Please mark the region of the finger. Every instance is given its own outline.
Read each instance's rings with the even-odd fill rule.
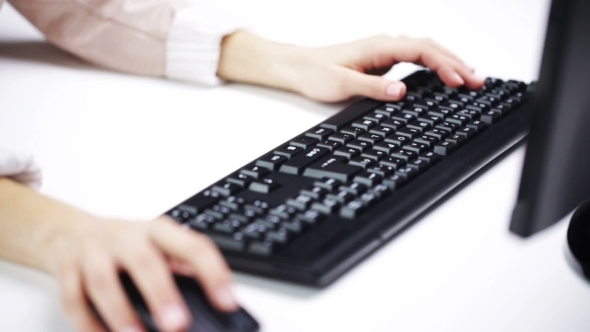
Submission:
[[[483,80],[469,70],[466,66],[443,52],[437,47],[428,42],[421,40],[402,38],[393,43],[391,53],[394,61],[400,61],[417,63],[425,66],[437,72],[441,78],[447,85],[455,87],[460,86],[467,83],[472,88],[482,87]]]
[[[178,274],[186,276],[193,276],[194,272],[190,264],[175,258],[169,258],[168,261],[168,265],[172,271],[176,274]]]
[[[468,68],[464,66],[455,66],[454,69],[463,79],[467,88],[474,90],[480,89],[485,83],[485,78],[479,75],[472,71]]]
[[[86,289],[91,300],[101,317],[111,330],[118,331],[144,331],[142,324],[139,321],[122,287],[115,264],[108,256],[98,253],[92,253],[83,263],[82,275],[85,289]]]
[[[171,272],[167,265],[163,255],[150,243],[143,244],[135,244],[133,250],[129,250],[120,254],[118,258],[127,271],[145,300],[151,313],[154,313],[156,324],[164,331],[177,331],[186,329],[190,323],[190,313],[173,280]]]
[[[230,284],[232,283],[231,272],[219,250],[212,240],[206,236],[196,232],[182,228],[169,218],[163,217],[154,221],[150,230],[153,241],[169,256],[182,260],[190,265],[195,278],[199,281],[213,306],[220,310],[228,312],[235,311],[238,307],[237,303],[232,293]]]
[[[405,84],[401,82],[388,80],[382,77],[370,75],[351,70],[348,70],[343,73],[344,77],[341,81],[343,85],[342,88],[346,96],[363,96],[372,98],[377,100],[392,101],[400,100],[405,94],[406,88]]]
[[[63,308],[67,316],[77,331],[104,332],[105,330],[91,311],[87,302],[82,283],[81,274],[78,268],[74,263],[70,266],[63,268],[59,279],[59,283]]]
[[[450,58],[454,60],[459,64],[464,65],[466,68],[471,69],[471,67],[469,66],[458,56],[445,47],[430,38],[424,38],[423,41],[431,46],[436,48],[444,54]]]

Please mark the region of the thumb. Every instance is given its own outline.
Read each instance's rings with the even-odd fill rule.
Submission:
[[[404,83],[400,81],[392,81],[379,76],[370,75],[354,71],[351,71],[349,74],[345,84],[348,94],[369,97],[377,100],[390,101],[397,101],[404,97],[406,91],[406,87]]]

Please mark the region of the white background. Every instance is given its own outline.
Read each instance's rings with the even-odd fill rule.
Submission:
[[[0,12],[0,146],[31,152],[44,169],[43,193],[97,214],[134,219],[150,219],[265,152],[329,117],[347,104],[319,104],[290,93],[236,84],[210,89],[156,79],[127,76],[94,68],[44,43],[41,35],[10,7],[5,5]],[[590,323],[586,313],[590,303],[590,287],[573,273],[564,259],[565,221],[525,242],[506,231],[515,199],[524,149],[514,152],[328,288],[319,290],[238,274],[236,290],[241,302],[261,323],[264,331],[589,331]],[[492,1],[383,1],[371,0],[348,2],[301,0],[291,4],[278,1],[223,1],[216,3],[248,18],[254,32],[273,40],[309,46],[318,46],[348,41],[381,33],[432,37],[476,67],[482,75],[531,81],[537,77],[548,8],[548,0]],[[52,278],[12,264],[0,262],[0,331],[63,331],[69,329],[58,303],[56,286]],[[387,76],[399,79],[416,67],[400,64]]]

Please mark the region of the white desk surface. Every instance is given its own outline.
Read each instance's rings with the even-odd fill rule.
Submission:
[[[237,84],[208,89],[163,80],[126,76],[94,68],[44,43],[41,36],[9,6],[0,10],[0,146],[32,152],[44,169],[45,182],[41,192],[95,213],[126,218],[151,218],[265,152],[334,114],[346,104],[331,105],[317,103],[293,94]],[[524,152],[521,147],[325,290],[316,290],[237,273],[237,294],[242,304],[258,319],[266,331],[590,331],[590,286],[571,272],[563,253],[567,223],[563,222],[525,242],[507,232],[509,219],[515,199]],[[382,33],[432,37],[476,66],[481,74],[529,81],[537,77],[548,6],[548,0],[428,1],[393,1],[371,0],[348,2],[302,0],[291,6],[279,1],[223,1],[217,1],[251,18],[255,32],[275,40],[306,45],[325,45]],[[55,281],[41,273],[0,261],[0,331],[69,331],[68,326],[59,306]],[[401,78],[415,67],[402,64],[388,75]],[[288,126],[272,126],[287,119]]]

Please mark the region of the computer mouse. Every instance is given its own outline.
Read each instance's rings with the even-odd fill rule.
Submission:
[[[190,311],[192,318],[192,325],[186,330],[190,332],[254,332],[259,331],[260,327],[258,323],[245,309],[241,307],[236,311],[232,313],[225,313],[217,311],[209,302],[200,286],[193,278],[178,275],[174,275],[174,280]],[[158,332],[159,330],[143,298],[131,279],[127,274],[121,274],[121,282],[138,316],[148,332]],[[94,308],[92,308],[100,321],[104,323]]]

